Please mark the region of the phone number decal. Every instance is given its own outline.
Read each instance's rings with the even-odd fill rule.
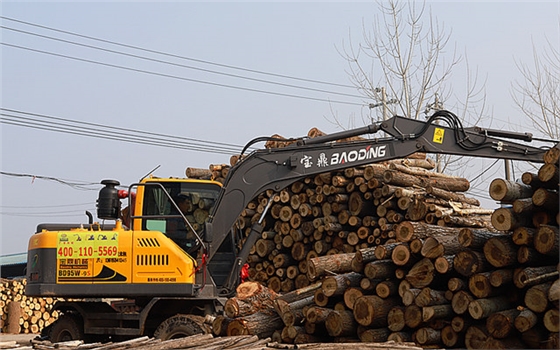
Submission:
[[[114,232],[62,232],[58,234],[57,251],[57,259],[76,258],[97,258],[118,257],[118,233]]]

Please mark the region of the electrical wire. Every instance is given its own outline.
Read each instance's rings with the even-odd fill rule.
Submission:
[[[47,55],[83,62],[119,69],[156,76],[197,83],[214,86],[239,90],[292,98],[315,101],[342,104],[360,106],[364,106],[368,104],[320,98],[317,98],[292,94],[268,91],[260,89],[250,88],[201,80],[183,77],[135,68],[128,67],[120,65],[113,64],[82,58],[56,53],[8,43],[4,42],[0,43],[5,46]]]
[[[300,86],[254,78],[233,74],[215,71],[207,69],[191,66],[146,57],[127,53],[95,46],[43,35],[3,26],[0,26],[0,28],[20,33],[39,37],[69,44],[88,48],[138,59],[184,68],[220,75],[241,79],[286,87],[306,90],[310,91],[350,97],[363,98],[363,96],[338,92],[335,92],[326,90]]]
[[[166,56],[210,65],[253,73],[300,81],[348,88],[356,89],[356,86],[310,79],[302,78],[286,75],[268,72],[240,67],[203,60],[164,52],[132,45],[120,43],[115,41],[108,40],[94,37],[63,30],[20,20],[3,16],[0,16],[1,19],[44,29],[82,38],[110,44],[133,49]]]
[[[0,111],[6,111],[11,113],[0,113],[0,123],[37,129],[90,137],[140,144],[151,145],[170,148],[185,149],[187,150],[229,155],[238,153],[242,146],[231,144],[163,134],[100,124],[80,121],[26,112],[5,108],[0,108]]]
[[[15,173],[3,171],[0,171],[0,175],[14,177],[25,177],[30,178],[33,180],[38,179],[47,181],[51,181],[68,186],[75,189],[82,190],[95,190],[101,185],[98,183],[88,182],[72,180],[68,180],[47,176],[29,174],[21,173]],[[90,188],[90,186],[96,186],[97,188]]]
[[[214,141],[209,141],[200,139],[178,136],[169,135],[120,127],[112,125],[111,126],[102,124],[81,121],[35,113],[28,112],[0,107],[0,110],[24,115],[34,117],[43,118],[49,120],[49,123],[57,124],[51,120],[78,124],[96,127],[106,129],[112,133],[116,130],[126,133],[141,134],[145,139],[146,135],[155,136],[153,140],[168,140],[170,139],[175,142],[184,145],[195,145],[199,144],[210,145],[213,147],[220,147],[226,150],[234,151],[242,147],[242,146],[234,144]],[[16,116],[25,119],[34,119],[24,117]],[[64,125],[66,124],[60,123],[58,125]],[[92,128],[84,128],[88,130]]]

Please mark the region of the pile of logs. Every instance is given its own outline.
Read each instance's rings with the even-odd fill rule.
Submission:
[[[57,311],[51,310],[56,298],[43,298],[27,297],[24,293],[26,279],[0,279],[0,308],[1,312],[0,327],[3,333],[19,334],[20,333],[39,333],[42,329],[55,321],[58,317]]]
[[[503,205],[496,211],[481,209],[478,201],[463,194],[470,186],[466,179],[432,173],[433,162],[421,156],[309,177],[277,193],[263,193],[249,205],[238,222],[239,229],[247,230],[251,222],[259,219],[265,204],[270,197],[274,203],[265,218],[266,227],[248,259],[250,278],[267,289],[265,303],[243,300],[243,292],[231,299],[224,315],[217,318],[213,324],[215,335],[255,334],[286,343],[350,341],[379,342],[388,340],[413,341],[422,347],[515,348],[558,348],[560,284],[559,280],[558,148],[548,152],[538,174],[524,173],[522,184],[499,179],[492,183],[489,194]]]

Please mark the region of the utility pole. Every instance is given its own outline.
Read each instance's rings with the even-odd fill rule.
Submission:
[[[398,99],[393,99],[387,100],[386,90],[384,86],[380,88],[376,88],[372,91],[377,94],[381,93],[381,102],[379,103],[371,103],[369,104],[369,108],[371,109],[382,106],[383,108],[382,114],[383,116],[383,120],[387,120],[388,118],[388,104],[393,104],[398,103]]]

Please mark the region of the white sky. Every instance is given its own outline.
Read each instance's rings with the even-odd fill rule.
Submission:
[[[368,114],[368,110],[359,104],[371,102],[358,98],[261,83],[123,56],[15,32],[7,28],[16,29],[196,67],[254,78],[354,95],[359,94],[353,89],[278,78],[147,53],[63,34],[3,19],[2,43],[167,75],[161,76],[69,59],[2,45],[2,108],[122,128],[238,145],[239,149],[254,137],[278,134],[288,137],[305,135],[311,127],[334,133],[338,128],[331,123],[334,112],[342,122]],[[346,63],[337,50],[350,40],[355,44],[362,42],[362,22],[369,28],[379,10],[374,2],[330,2],[286,3],[118,2],[73,3],[2,1],[1,16],[56,29],[181,56],[232,66],[295,77],[350,85]],[[454,45],[461,54],[466,53],[470,67],[477,70],[480,80],[486,79],[486,95],[494,127],[528,132],[529,125],[515,108],[511,96],[511,83],[520,77],[515,61],[532,64],[532,47],[544,48],[547,39],[559,49],[560,6],[558,1],[538,2],[471,2],[439,1],[429,3],[432,13],[452,31],[450,51]],[[154,175],[183,177],[186,167],[207,167],[212,163],[229,163],[229,155],[135,144],[35,129],[1,123],[1,172],[51,177],[71,182],[96,183],[111,177],[127,185],[138,180],[160,164]],[[99,186],[88,186],[85,191],[46,179],[0,175],[1,192],[0,211],[0,255],[24,252],[37,224],[44,222],[86,222],[85,209],[95,214],[95,202]],[[262,93],[188,81],[195,80],[269,92]],[[451,83],[464,87],[464,75],[458,72]],[[348,101],[354,104],[330,103],[318,100]],[[278,94],[298,95],[305,98],[286,97]],[[123,129],[113,129],[117,137]]]

